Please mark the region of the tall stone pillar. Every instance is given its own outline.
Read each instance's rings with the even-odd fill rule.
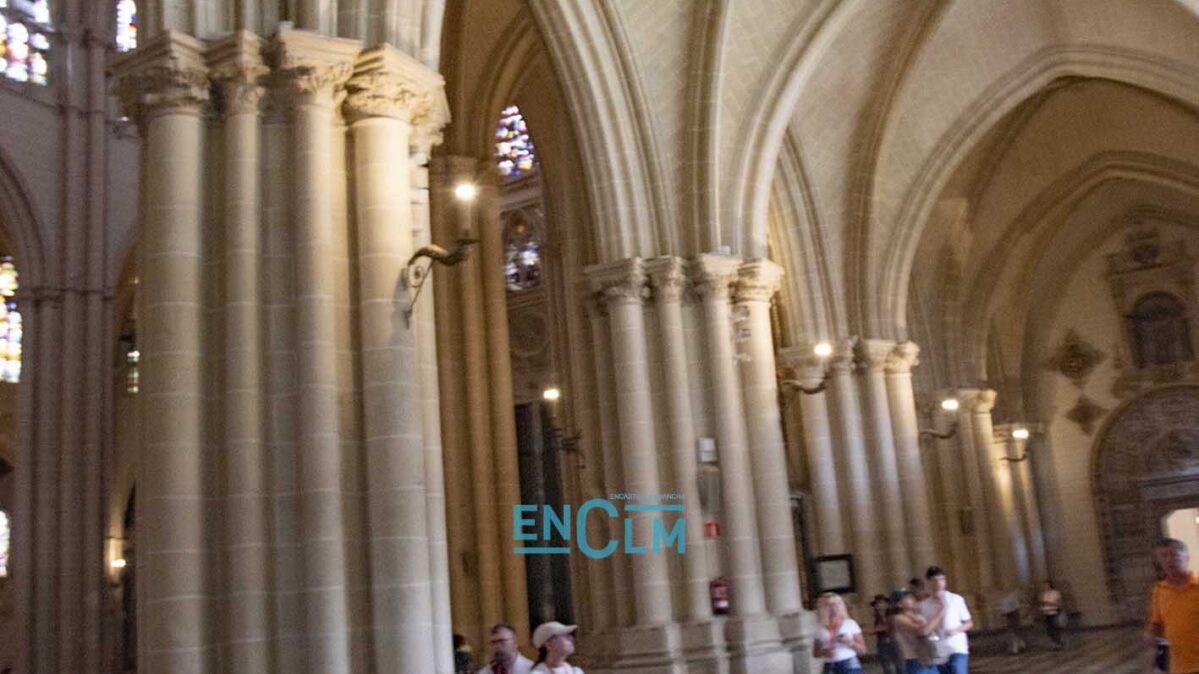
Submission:
[[[1024,536],[1028,548],[1029,582],[1034,585],[1049,577],[1041,516],[1033,475],[1033,462],[1045,459],[1037,456],[1032,450],[1034,446],[1030,432],[1030,437],[1023,439],[1013,436],[1008,449],[1008,456],[1014,459],[1022,459],[1011,464],[1014,490]]]
[[[821,391],[810,394],[798,393],[802,420],[804,444],[807,454],[816,523],[816,544],[820,555],[845,554],[850,551],[844,518],[844,499],[839,490],[832,427],[828,404],[828,392]],[[811,347],[783,349],[781,356],[798,378],[799,384],[810,391],[825,382],[828,365],[827,359],[816,356]]]
[[[694,263],[693,281],[703,301],[706,343],[710,369],[722,492],[721,523],[731,575],[730,604],[732,616],[726,634],[730,647],[732,669],[735,674],[791,671],[791,656],[783,649],[777,622],[767,614],[763,585],[752,467],[749,453],[745,417],[734,352],[728,293],[737,278],[740,260],[722,255],[703,255]]]
[[[627,491],[638,494],[658,494],[660,488],[647,341],[643,307],[647,280],[641,259],[632,259],[589,268],[587,272],[595,291],[602,294],[608,309],[612,348],[612,369],[618,376],[616,399],[621,459]],[[630,512],[626,505],[625,552],[629,552],[629,536],[641,553],[631,554],[633,601],[635,605],[635,625],[622,631],[623,663],[648,666],[677,666],[678,632],[674,624],[671,579],[666,557],[651,551],[652,525],[660,516],[651,512]]]
[[[693,667],[716,668],[723,637],[718,625],[713,623],[709,587],[711,577],[708,567],[707,545],[704,539],[703,516],[698,487],[698,470],[687,350],[685,345],[682,300],[687,283],[686,264],[680,258],[662,257],[647,261],[645,267],[650,276],[657,312],[660,347],[663,359],[666,413],[670,432],[670,453],[674,479],[673,490],[683,496],[687,552],[682,557],[684,577],[684,605],[678,614],[682,621],[682,638],[687,661]]]
[[[624,489],[624,479],[619,447],[619,434],[615,395],[614,373],[612,366],[611,344],[607,306],[602,298],[593,293],[589,305],[589,320],[595,376],[598,424],[600,433],[597,439],[602,465],[602,481],[607,493]],[[600,562],[605,568],[609,582],[603,584],[596,602],[608,608],[607,625],[613,630],[610,636],[623,626],[633,624],[632,605],[623,599],[632,592],[627,555],[615,554]],[[623,533],[617,520],[611,518],[606,525],[609,540],[621,540]]]
[[[208,546],[205,533],[205,456],[210,451],[204,438],[204,285],[202,190],[204,114],[209,92],[202,42],[172,32],[143,48],[123,64],[120,92],[127,109],[140,121],[145,152],[144,207],[140,245],[140,312],[142,373],[139,396],[142,431],[137,497],[138,529],[139,636],[144,670],[151,674],[163,672],[216,673],[216,638],[208,618],[217,601],[211,594]]]
[[[894,438],[884,369],[891,358],[895,345],[892,341],[869,339],[858,342],[859,356],[863,365],[862,387],[867,435],[873,458],[873,465],[878,478],[876,490],[881,494],[876,503],[881,509],[881,522],[885,535],[875,543],[881,546],[885,539],[886,563],[883,578],[888,581],[888,586],[901,586],[911,574],[906,533],[904,505],[900,489],[900,475]]]
[[[933,516],[943,519],[948,557],[939,564],[951,573],[960,587],[974,587],[976,576],[971,564],[973,545],[966,537],[966,523],[973,527],[973,510],[969,506],[969,497],[963,494],[964,489],[970,489],[963,466],[960,436],[968,430],[959,426],[956,413],[947,411],[938,406],[933,413],[934,432],[938,435],[934,447],[943,502],[943,511]],[[954,437],[944,438],[951,433]]]
[[[959,389],[957,395],[960,405],[958,412],[958,437],[961,447],[960,459],[966,496],[965,502],[969,504],[970,512],[972,541],[977,563],[976,589],[982,597],[992,596],[997,588],[991,517],[987,511],[992,502],[992,474],[990,468],[990,457],[992,437],[990,414],[995,398],[995,392],[990,390],[968,389]],[[983,619],[990,619],[981,607],[978,611]]]
[[[696,438],[693,422],[681,302],[687,279],[684,261],[678,258],[665,257],[647,261],[645,268],[650,277],[656,306],[664,369],[666,412],[670,434],[670,454],[675,481],[674,489],[684,497],[688,552],[683,557],[685,581],[685,600],[683,616],[688,622],[709,621],[712,616],[708,584],[710,580],[706,555],[701,543],[704,539],[702,510],[699,500],[695,446]]]
[[[349,630],[347,557],[335,334],[336,308],[333,293],[335,271],[333,250],[335,235],[332,180],[334,107],[340,102],[341,88],[350,74],[359,46],[353,41],[335,41],[296,31],[285,31],[278,37],[282,70],[292,86],[292,139],[294,146],[296,336],[299,410],[297,431],[304,584],[303,589],[307,635],[305,646],[308,664],[313,670],[347,671],[350,666]]]
[[[492,425],[492,450],[495,462],[495,473],[491,487],[496,493],[498,521],[496,525],[502,533],[510,531],[514,509],[521,501],[508,321],[507,301],[501,196],[493,161],[480,162],[479,222],[477,230],[482,278]],[[505,620],[519,630],[530,630],[526,583],[525,560],[514,552],[509,533],[504,539],[500,554],[501,574],[505,600],[504,607]]]
[[[744,264],[740,269],[736,289],[736,304],[748,312],[746,327],[749,332],[745,350],[748,357],[741,365],[742,389],[747,428],[763,571],[763,581],[768,610],[776,616],[796,614],[802,609],[799,577],[786,457],[779,407],[778,387],[770,313],[770,301],[778,289],[784,271],[776,264],[765,259]]]
[[[1000,532],[1004,538],[1002,547],[996,547],[1000,554],[996,564],[1010,567],[1011,579],[999,589],[1007,592],[1017,585],[1027,589],[1031,580],[1028,544],[1024,532],[1015,482],[1021,465],[1015,460],[1023,458],[1018,452],[1024,443],[1013,436],[1014,424],[1004,424],[993,427],[994,439],[991,450],[998,509],[1003,515]]]
[[[915,573],[936,562],[938,558],[933,536],[933,528],[928,501],[927,479],[923,467],[919,437],[918,416],[912,382],[912,368],[918,364],[919,348],[912,342],[898,343],[888,356],[886,364],[886,386],[897,458],[898,480],[902,499],[905,524],[903,536],[908,543],[910,570]]]
[[[380,671],[419,671],[435,663],[430,561],[421,383],[413,317],[404,315],[409,297],[395,293],[413,250],[409,148],[413,121],[435,105],[431,92],[438,90],[439,77],[417,61],[388,45],[361,54],[349,83],[346,105],[350,118],[354,152],[360,326],[364,436],[367,477],[371,575],[375,590],[371,598],[374,666]]]
[[[227,405],[224,429],[224,469],[227,493],[224,522],[227,549],[224,574],[231,596],[225,601],[220,642],[231,660],[237,662],[241,672],[267,674],[274,670],[270,640],[272,629],[270,534],[269,459],[264,442],[265,385],[261,316],[263,306],[262,271],[259,262],[263,255],[260,220],[260,100],[264,92],[258,81],[267,71],[261,57],[260,38],[245,32],[234,35],[209,52],[209,65],[223,104],[224,180],[225,197],[223,270],[225,279],[223,395]]]
[[[853,376],[854,358],[852,341],[837,344],[831,363],[830,391],[833,402],[833,412],[841,442],[842,463],[837,467],[842,470],[838,483],[843,492],[848,494],[849,511],[852,515],[852,549],[858,580],[858,595],[867,597],[887,590],[882,529],[872,481],[863,432],[864,425]]]

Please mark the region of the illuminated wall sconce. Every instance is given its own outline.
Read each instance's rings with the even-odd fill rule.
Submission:
[[[958,428],[956,418],[952,420],[950,428],[945,432],[939,432],[931,430],[920,430],[919,437],[921,441],[932,439],[937,440],[946,440],[951,439],[956,436]],[[939,406],[942,411],[949,413],[956,413],[960,408],[960,402],[955,398],[950,397],[940,401]]]
[[[1025,441],[1031,437],[1032,433],[1027,427],[1019,426],[1012,430],[1011,437],[1016,440]],[[1004,461],[1012,463],[1019,463],[1030,459],[1030,453],[1026,448],[1024,452],[1021,456],[1015,457],[1000,457],[999,461]]]
[[[411,292],[411,299],[404,311],[405,318],[409,323],[416,303],[424,284],[430,275],[434,264],[440,264],[444,266],[454,266],[467,259],[472,247],[479,240],[463,234],[457,241],[453,250],[448,250],[436,244],[429,244],[416,251],[409,260],[401,276],[401,284]],[[454,194],[457,199],[468,204],[474,200],[477,194],[477,187],[471,183],[460,183],[454,187]],[[423,266],[417,264],[421,258],[428,258],[429,262]]]
[[[785,392],[797,391],[803,394],[812,395],[821,393],[826,389],[831,377],[831,369],[829,365],[829,359],[833,353],[833,347],[831,343],[824,341],[814,345],[813,353],[820,362],[823,373],[821,381],[813,387],[804,386],[799,380],[791,379],[780,379],[779,386]]]
[[[549,402],[555,402],[559,400],[561,396],[561,391],[556,387],[551,387],[543,390],[543,399]]]

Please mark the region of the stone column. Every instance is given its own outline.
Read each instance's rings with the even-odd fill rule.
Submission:
[[[974,572],[967,573],[972,547],[966,539],[963,531],[964,515],[967,499],[962,493],[963,488],[970,488],[965,482],[966,477],[963,469],[961,435],[969,430],[958,425],[957,414],[938,407],[933,411],[934,432],[938,435],[933,449],[939,469],[939,476],[944,510],[934,516],[943,519],[949,555],[940,565],[950,571],[961,587],[973,587],[975,576]],[[951,432],[953,438],[943,438]]]
[[[704,546],[703,517],[699,498],[697,477],[696,438],[693,422],[681,302],[687,279],[684,262],[680,258],[665,257],[647,261],[645,268],[650,275],[654,292],[663,358],[667,423],[670,429],[670,456],[674,468],[675,490],[684,496],[687,552],[683,557],[685,577],[685,610],[682,614],[686,621],[694,622],[710,620],[712,616],[709,592],[709,574]]]
[[[1034,586],[1049,577],[1040,511],[1033,476],[1033,462],[1044,458],[1031,451],[1034,445],[1031,438],[1020,439],[1013,436],[1007,453],[1012,458],[1024,457],[1023,460],[1012,464],[1013,484],[1024,536],[1028,546],[1029,580]]]
[[[816,536],[818,552],[823,555],[846,553],[850,550],[843,515],[844,503],[837,484],[838,479],[827,393],[823,391],[811,395],[797,391],[792,394],[799,397],[803,434],[811,480],[811,487],[815,503],[813,509],[816,521]],[[798,378],[798,384],[810,390],[826,382],[825,377],[829,364],[827,358],[816,357],[811,346],[783,349],[781,356]]]
[[[863,418],[860,411],[853,373],[853,342],[844,342],[837,345],[831,363],[830,391],[833,402],[833,414],[840,435],[842,460],[838,467],[841,471],[838,482],[839,487],[848,497],[849,511],[853,517],[852,534],[853,552],[858,584],[858,595],[865,597],[886,591],[888,583],[884,574],[884,559],[882,533],[863,433]]]
[[[358,51],[356,42],[334,40],[298,31],[282,31],[277,38],[280,50],[280,69],[292,85],[292,139],[294,151],[294,220],[298,426],[297,430],[303,572],[307,664],[312,671],[348,671],[350,667],[347,560],[342,468],[335,333],[336,308],[332,290],[335,277],[333,195],[331,179],[334,109]]]
[[[373,624],[373,660],[378,671],[420,671],[435,662],[434,643],[424,438],[421,385],[413,317],[404,315],[409,303],[409,293],[396,293],[413,249],[409,149],[412,119],[434,104],[432,92],[439,90],[440,77],[394,47],[384,46],[362,53],[348,85],[347,105],[354,148],[355,207],[357,223],[360,341],[362,352],[363,419],[367,477]]]
[[[904,536],[908,543],[911,572],[916,573],[939,560],[933,537],[933,528],[928,501],[927,477],[923,468],[919,438],[918,415],[912,383],[912,368],[918,364],[919,347],[911,342],[901,342],[889,353],[886,365],[886,386],[897,457],[898,477],[905,521]]]
[[[996,485],[998,510],[1002,516],[1000,532],[1004,538],[1002,547],[996,547],[1001,553],[996,561],[998,565],[1010,567],[1010,579],[1000,589],[1005,592],[1017,585],[1027,589],[1031,579],[1027,539],[1024,534],[1019,502],[1016,495],[1015,476],[1020,470],[1022,442],[1011,435],[1016,425],[1004,424],[993,428],[994,437],[991,464]]]
[[[465,423],[468,437],[477,559],[479,583],[477,597],[481,629],[502,621],[506,600],[502,579],[500,556],[502,546],[512,546],[511,534],[505,537],[497,526],[498,499],[493,484],[496,478],[493,461],[491,408],[489,398],[492,387],[487,359],[485,315],[482,280],[482,255],[472,255],[459,266],[459,302],[464,380]],[[456,221],[460,224],[459,236],[477,239],[480,234],[475,202],[455,200]],[[451,185],[476,181],[477,162],[474,158],[452,157],[448,159]],[[511,531],[509,523],[502,531]]]
[[[693,281],[703,301],[706,343],[711,380],[722,494],[721,528],[725,534],[722,538],[731,573],[730,603],[731,617],[726,633],[730,646],[730,662],[734,673],[790,671],[791,656],[782,646],[778,623],[767,615],[762,576],[752,466],[749,454],[745,416],[734,352],[728,293],[736,280],[741,260],[727,256],[704,254],[694,263]]]
[[[490,488],[496,492],[497,526],[504,534],[500,554],[501,574],[505,600],[503,618],[521,634],[534,627],[529,622],[525,567],[525,560],[514,552],[510,534],[514,509],[521,501],[508,320],[501,196],[493,160],[480,161],[479,224],[477,230],[482,275],[492,427],[492,448],[495,472]]]
[[[752,470],[763,571],[764,588],[769,612],[778,616],[794,614],[802,609],[799,577],[785,448],[780,415],[776,367],[770,313],[771,298],[777,291],[784,271],[776,264],[765,259],[744,264],[740,269],[736,290],[736,304],[748,311],[746,326],[750,333],[746,345],[747,358],[741,365],[742,388]]]
[[[863,368],[861,379],[867,435],[872,452],[879,497],[875,502],[881,509],[884,536],[875,544],[882,545],[885,538],[886,562],[883,578],[889,581],[889,586],[901,586],[910,577],[910,573],[903,500],[900,489],[900,477],[884,370],[891,357],[895,345],[892,341],[869,339],[858,342],[858,349]]]
[[[208,546],[205,537],[205,457],[210,451],[204,434],[204,306],[202,142],[209,86],[201,41],[176,33],[167,33],[118,64],[119,93],[131,115],[139,121],[146,155],[144,176],[145,206],[139,246],[141,290],[140,320],[141,382],[139,396],[142,430],[138,486],[138,545],[140,669],[150,674],[162,672],[216,673],[215,642],[208,619],[216,601],[209,591]]]
[[[269,458],[264,447],[264,356],[262,350],[261,312],[263,294],[259,261],[263,254],[260,220],[260,127],[259,104],[264,92],[258,81],[267,71],[261,60],[259,38],[242,31],[210,50],[209,64],[223,104],[224,250],[224,360],[223,364],[225,496],[224,536],[226,549],[224,577],[230,595],[224,603],[222,647],[240,672],[265,674],[274,671],[270,641],[273,609],[270,599],[270,547]]]
[[[599,435],[596,439],[599,446],[603,476],[602,481],[607,493],[623,489],[624,482],[619,453],[619,437],[611,360],[611,348],[608,325],[607,305],[594,293],[589,303],[589,319],[595,375]],[[607,568],[608,582],[603,585],[595,602],[608,608],[608,624],[613,630],[633,622],[630,602],[621,600],[631,592],[627,556],[617,554],[599,562]],[[621,540],[623,533],[617,520],[611,518],[605,526],[610,540]]]
[[[641,260],[634,258],[587,269],[593,289],[602,294],[608,309],[612,348],[611,370],[618,374],[616,400],[620,437],[621,461],[627,491],[640,494],[660,494],[653,406],[643,305],[647,280]],[[671,580],[666,556],[650,553],[631,555],[632,579],[632,598],[635,605],[636,630],[626,629],[622,635],[624,654],[643,653],[648,660],[638,664],[670,664],[677,649],[677,632],[674,628]],[[630,529],[633,545],[650,550],[653,523],[661,515],[651,512],[629,512],[627,503],[625,513],[625,546],[627,552]]]
[[[963,481],[971,514],[973,545],[977,558],[977,590],[982,593],[990,593],[996,589],[994,559],[990,519],[988,515],[988,507],[991,477],[990,464],[990,447],[992,440],[992,432],[989,415],[995,400],[995,391],[974,389],[959,389],[957,395],[960,405],[958,412],[958,436],[961,446],[961,461]]]
[[[734,356],[728,299],[740,264],[738,259],[706,254],[696,263],[695,276],[696,289],[703,299],[716,426],[717,444],[720,464],[722,500],[721,527],[731,569],[730,609],[734,615],[754,615],[764,613],[766,606],[761,574],[757,519],[753,495],[753,477],[747,445],[747,433]]]

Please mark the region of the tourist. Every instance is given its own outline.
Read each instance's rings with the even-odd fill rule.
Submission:
[[[493,654],[490,663],[485,667],[479,670],[476,674],[528,674],[532,671],[534,663],[518,651],[515,629],[509,625],[500,623],[494,626],[490,632],[490,643]]]
[[[824,666],[824,674],[862,674],[862,668],[859,657],[866,649],[862,630],[858,623],[849,616],[843,598],[834,593],[826,593],[818,599],[817,614],[819,625],[813,644],[813,656],[827,660]]]
[[[1021,653],[1027,646],[1020,633],[1022,621],[1022,612],[1021,593],[1019,588],[1013,588],[1000,599],[1000,613],[1005,618],[1008,640],[1008,650],[1010,654],[1015,655]]]
[[[1155,559],[1164,575],[1163,579],[1154,586],[1150,602],[1146,636],[1155,645],[1164,645],[1167,650],[1160,654],[1169,660],[1161,663],[1170,674],[1199,674],[1199,578],[1190,572],[1188,551],[1184,543],[1176,539],[1164,538],[1157,543],[1154,552]]]
[[[939,625],[943,616],[945,608],[944,604],[936,602],[938,608],[929,616],[922,615],[919,610],[915,594],[907,589],[900,589],[891,594],[891,603],[898,610],[892,617],[892,631],[904,664],[903,674],[937,674],[938,670],[935,664],[935,648],[929,638]]]
[[[556,621],[551,621],[538,626],[532,635],[532,644],[541,651],[539,660],[532,670],[533,674],[583,674],[583,670],[570,664],[566,661],[574,652],[574,646],[573,635],[578,626],[573,625],[565,625]]]
[[[1046,580],[1040,596],[1040,611],[1046,626],[1047,634],[1053,644],[1054,650],[1061,650],[1064,646],[1062,634],[1065,618],[1062,602],[1062,595],[1056,588],[1051,580]]]
[[[939,626],[929,638],[936,637],[937,663],[939,674],[967,674],[968,670],[969,651],[967,632],[973,628],[973,621],[963,596],[948,591],[946,573],[939,567],[934,566],[927,569],[926,578],[929,583],[929,596],[920,603],[920,612],[929,622],[940,612]]]
[[[871,604],[873,611],[873,624],[870,631],[876,638],[876,653],[884,674],[900,674],[903,670],[903,660],[891,632],[890,621],[894,611],[886,596],[880,594],[875,596]]]

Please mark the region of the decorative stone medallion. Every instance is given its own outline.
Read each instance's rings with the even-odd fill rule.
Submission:
[[[1066,413],[1067,418],[1080,426],[1085,434],[1092,435],[1095,429],[1095,422],[1105,414],[1107,410],[1097,404],[1084,394],[1079,399],[1073,408]]]
[[[1071,380],[1077,387],[1081,388],[1094,368],[1105,359],[1105,355],[1080,337],[1075,330],[1070,329],[1066,334],[1051,358],[1046,361],[1045,367],[1052,371],[1057,371]]]

